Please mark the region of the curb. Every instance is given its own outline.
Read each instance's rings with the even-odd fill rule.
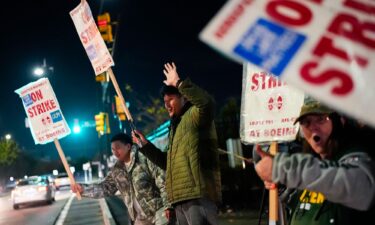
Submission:
[[[100,198],[102,199],[99,199],[99,203],[102,211],[104,223],[106,225],[116,225],[116,224],[115,220],[114,220],[112,215],[107,204],[107,203],[104,198]]]
[[[99,198],[101,199],[93,199],[99,201],[99,203],[103,218],[103,221],[104,225],[116,225],[116,223],[114,219],[104,198]],[[56,225],[63,225],[67,216],[72,203],[72,202],[76,196],[75,194],[72,194],[66,202],[58,216],[53,224]]]

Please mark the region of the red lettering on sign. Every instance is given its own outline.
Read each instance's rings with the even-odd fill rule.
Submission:
[[[239,4],[234,7],[234,9],[224,21],[220,26],[216,32],[215,31],[215,36],[220,39],[224,37],[238,19],[243,13],[246,7],[252,3],[254,1],[252,0],[242,0]]]
[[[259,137],[260,135],[260,131],[258,130],[250,130],[249,132],[249,136],[252,137]]]
[[[277,136],[279,137],[283,136],[292,135],[296,134],[297,132],[295,127],[282,127],[284,128],[279,128],[265,129],[263,132],[264,136],[267,137],[273,137]]]
[[[88,28],[83,31],[80,35],[81,41],[85,44],[86,44],[93,39],[98,32],[97,28],[95,23],[91,23],[88,27]]]
[[[334,87],[331,91],[332,94],[337,95],[343,95],[347,94],[352,90],[354,85],[352,80],[350,76],[344,72],[336,69],[329,69],[319,74],[313,74],[312,70],[317,69],[319,63],[315,62],[306,62],[301,69],[300,73],[303,79],[304,79],[308,82],[315,85],[322,84],[323,84],[332,80],[339,80],[340,84]]]
[[[324,0],[308,0],[314,3],[318,3],[319,4],[323,3]]]
[[[336,34],[347,38],[351,40],[362,44],[370,48],[375,48],[375,40],[370,38],[371,37],[366,37],[366,32],[374,34],[375,30],[375,24],[369,22],[361,23],[357,18],[352,15],[344,14],[338,14],[335,18],[331,24],[328,29],[329,31]]]
[[[39,100],[43,99],[43,96],[41,90],[37,90],[37,91],[31,93],[30,96],[32,100],[34,103]]]
[[[34,105],[27,110],[30,118],[31,118],[38,115],[54,109],[56,108],[56,102],[55,104],[54,100],[51,99],[36,105]]]
[[[369,15],[374,14],[375,14],[375,7],[374,5],[366,4],[366,3],[362,1],[352,0],[345,0],[344,5],[353,9],[369,14]]]
[[[251,89],[252,91],[256,91],[260,89],[262,90],[269,89],[282,86],[283,85],[285,85],[285,83],[280,80],[273,77],[271,75],[267,76],[268,75],[264,72],[260,72],[262,73],[254,73],[251,79],[252,84],[251,85]]]
[[[354,60],[355,61],[361,66],[364,67],[368,64],[368,60],[360,56],[356,55],[351,55],[349,56],[347,52],[344,50],[334,47],[332,39],[326,37],[322,37],[318,44],[315,48],[313,52],[316,56],[322,57],[326,54],[330,54],[333,56],[340,58],[349,63]]]
[[[295,1],[284,0],[282,1],[271,1],[266,7],[266,12],[274,19],[287,25],[294,26],[300,26],[305,25],[311,21],[312,17],[312,13],[309,8],[308,8],[299,2]],[[291,9],[294,13],[290,13]],[[290,10],[283,10],[282,10],[283,8],[286,9]]]

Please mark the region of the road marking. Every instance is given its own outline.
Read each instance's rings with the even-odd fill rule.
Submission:
[[[59,216],[56,223],[54,224],[57,225],[63,225],[69,210],[72,202],[75,196],[76,195],[71,195],[63,209],[59,215]]]

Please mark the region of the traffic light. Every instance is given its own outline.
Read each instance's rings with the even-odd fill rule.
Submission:
[[[95,78],[96,82],[101,82],[101,83],[105,82],[109,82],[109,76],[108,76],[106,71],[102,73],[98,75],[97,74]]]
[[[110,132],[109,120],[108,113],[106,113],[100,112],[99,114],[95,115],[95,117],[96,131],[101,135],[106,134],[104,133],[109,134]]]
[[[78,119],[74,119],[73,133],[77,134],[81,132],[81,127],[79,123],[79,120]]]
[[[113,42],[112,27],[111,23],[110,14],[107,12],[97,16],[98,27],[102,37],[104,41],[108,43],[112,43]]]
[[[95,118],[96,130],[98,133],[103,134],[105,129],[105,115],[104,113],[100,113],[96,115],[95,114]]]
[[[125,121],[126,119],[126,115],[124,110],[121,104],[120,99],[119,97],[115,95],[115,99],[116,113],[118,116],[120,121]]]

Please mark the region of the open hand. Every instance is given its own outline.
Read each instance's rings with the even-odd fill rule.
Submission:
[[[180,78],[177,72],[176,66],[175,65],[173,61],[172,64],[168,63],[164,64],[164,68],[165,68],[163,71],[166,77],[166,80],[163,81],[166,85],[171,86],[175,86],[176,88],[177,83]]]

